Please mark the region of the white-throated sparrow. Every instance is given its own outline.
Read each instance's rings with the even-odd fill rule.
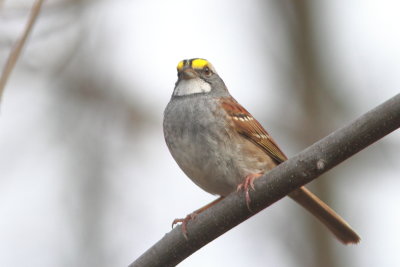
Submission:
[[[255,179],[287,159],[273,139],[257,120],[230,95],[223,81],[216,72],[212,65],[205,59],[196,58],[178,62],[178,78],[170,101],[165,109],[163,127],[166,142],[171,153],[179,166],[193,182],[209,193],[219,195],[223,198],[233,191],[242,188],[245,192],[248,205],[250,201],[248,192]],[[360,238],[345,221],[328,206],[303,186],[288,195],[303,206],[328,227],[335,236],[343,243],[358,243]],[[191,215],[182,220],[175,220],[185,223],[193,216]],[[207,206],[195,212],[200,212],[211,205]]]

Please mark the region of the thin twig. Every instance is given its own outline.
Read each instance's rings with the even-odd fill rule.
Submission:
[[[21,37],[17,41],[14,45],[7,60],[0,78],[0,102],[1,102],[5,86],[13,68],[14,68],[22,49],[23,48],[37,18],[44,0],[36,0],[31,10],[30,16],[26,25],[23,33]]]
[[[384,103],[373,109],[346,126],[336,131],[275,168],[255,181],[255,191],[251,191],[252,211],[247,208],[243,192],[236,192],[229,195],[218,204],[198,215],[195,220],[189,221],[187,225],[188,239],[184,237],[181,231],[181,226],[177,226],[132,263],[130,267],[142,267],[174,266],[211,241],[285,196],[297,188],[304,185],[386,135],[400,127],[400,93]]]

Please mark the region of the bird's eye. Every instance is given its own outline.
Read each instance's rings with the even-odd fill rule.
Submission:
[[[211,76],[212,72],[209,68],[210,67],[205,67],[203,70],[204,74],[207,76]]]

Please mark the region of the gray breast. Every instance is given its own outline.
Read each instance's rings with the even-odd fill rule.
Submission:
[[[266,168],[266,164],[249,164],[252,159],[244,158],[250,155],[241,155],[245,152],[253,152],[248,150],[248,141],[241,137],[239,141],[237,135],[233,135],[227,131],[227,126],[224,120],[226,115],[222,110],[216,108],[217,100],[206,95],[197,95],[174,98],[168,105],[164,114],[164,133],[167,145],[171,153],[175,160],[188,177],[195,183],[207,192],[224,196],[235,190],[238,184],[243,180],[244,176],[252,172],[258,172]],[[257,148],[255,155],[260,153],[263,157],[267,156]]]

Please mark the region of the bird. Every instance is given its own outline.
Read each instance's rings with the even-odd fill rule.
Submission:
[[[177,73],[178,77],[171,98],[164,111],[163,128],[165,141],[172,156],[178,165],[189,178],[198,186],[209,193],[220,196],[218,199],[188,215],[183,219],[175,219],[173,225],[181,221],[183,234],[187,237],[186,223],[193,219],[196,215],[214,205],[231,193],[240,190],[245,192],[246,202],[250,210],[250,200],[249,190],[254,188],[254,180],[288,159],[271,136],[251,114],[231,96],[224,82],[208,60],[201,58],[193,58],[180,61],[177,66]],[[360,242],[360,237],[343,218],[304,186],[292,191],[289,196],[301,205],[319,220],[344,244],[354,244]]]

